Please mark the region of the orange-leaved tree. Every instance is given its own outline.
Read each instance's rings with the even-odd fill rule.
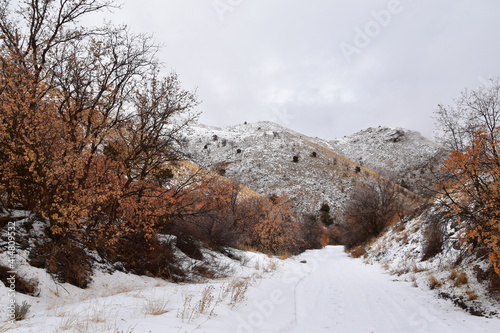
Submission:
[[[500,146],[499,137],[500,133],[498,129],[491,133],[487,134],[482,131],[478,131],[469,146],[463,151],[452,151],[449,157],[445,162],[443,169],[446,176],[438,183],[446,198],[441,201],[442,205],[446,207],[448,212],[457,218],[463,230],[462,241],[469,249],[486,248],[489,259],[496,273],[500,276],[500,157],[499,152]]]
[[[256,198],[249,202],[251,209],[254,213],[254,218],[250,218],[246,222],[249,228],[249,238],[247,241],[247,245],[265,253],[284,255],[292,254],[302,248],[304,244],[300,234],[301,230],[301,225],[294,212],[293,205],[290,199],[286,197],[274,196],[267,198]]]
[[[158,208],[153,201],[169,200],[168,190],[158,186],[158,179],[168,164],[178,159],[178,150],[183,130],[194,117],[190,111],[198,104],[195,93],[181,89],[176,73],[164,78],[160,77],[160,65],[154,56],[157,48],[147,36],[130,34],[125,27],[106,26],[98,28],[86,28],[77,23],[82,17],[113,6],[113,0],[52,1],[48,0],[22,2],[17,10],[11,1],[0,1],[0,198],[5,206],[19,205],[45,216],[50,222],[52,237],[81,236],[82,231],[91,239],[95,234],[112,236],[119,234],[116,229],[152,228],[152,216],[163,215],[145,211]]]
[[[498,80],[492,80],[490,85],[471,91],[464,91],[455,106],[449,107],[440,106],[437,112],[437,118],[442,132],[441,141],[445,147],[449,148],[450,154],[443,167],[441,176],[436,186],[445,197],[439,201],[449,215],[457,219],[463,231],[461,238],[462,244],[471,250],[485,249],[496,274],[500,275],[500,157],[499,153],[500,145],[500,84]]]

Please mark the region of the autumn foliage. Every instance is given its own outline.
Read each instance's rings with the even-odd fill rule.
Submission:
[[[491,283],[496,285],[500,274],[500,159],[499,153],[500,145],[500,83],[498,79],[491,79],[489,84],[471,91],[465,90],[453,106],[447,107],[440,105],[436,113],[441,133],[440,141],[450,152],[449,157],[445,162],[437,184],[437,188],[442,196],[440,202],[444,214],[457,221],[462,231],[460,238],[461,243],[464,248],[477,255],[488,258],[496,275],[491,275]]]
[[[439,186],[447,198],[442,200],[442,205],[446,207],[448,213],[456,217],[464,231],[462,237],[462,241],[469,249],[473,250],[482,248],[487,250],[489,259],[496,273],[500,276],[500,155],[499,128],[491,132],[477,131],[470,145],[466,147],[464,151],[452,151],[444,166],[443,171],[446,177],[440,181]]]
[[[2,207],[21,207],[38,214],[48,221],[47,234],[50,241],[40,245],[31,257],[60,279],[84,287],[89,282],[91,266],[86,264],[86,250],[94,250],[107,260],[125,262],[126,270],[170,278],[175,270],[171,245],[159,241],[159,234],[176,235],[180,248],[196,247],[196,241],[218,250],[228,246],[254,249],[273,254],[297,252],[304,247],[300,233],[301,225],[288,198],[242,195],[240,186],[215,174],[199,169],[182,174],[182,145],[189,125],[196,117],[192,110],[198,105],[196,93],[182,89],[177,74],[161,75],[161,66],[155,58],[157,48],[147,36],[131,34],[125,27],[106,26],[88,29],[78,24],[80,17],[114,6],[112,0],[26,1],[17,10],[8,0],[0,1],[0,202]]]
[[[167,165],[178,160],[177,150],[182,139],[181,132],[193,117],[189,112],[198,103],[194,93],[182,89],[175,73],[163,78],[159,76],[159,66],[154,58],[155,47],[147,37],[132,35],[124,28],[110,26],[88,29],[75,25],[80,16],[100,10],[111,5],[108,1],[25,2],[20,12],[13,11],[9,1],[2,1],[0,21],[0,170],[1,199],[5,206],[21,206],[32,211],[40,213],[50,221],[51,235],[63,238],[70,235],[80,238],[94,239],[97,234],[103,241],[110,242],[122,233],[139,228],[151,232],[154,222],[164,212],[150,213],[161,208],[158,203],[169,197],[168,191],[158,186],[158,176]]]

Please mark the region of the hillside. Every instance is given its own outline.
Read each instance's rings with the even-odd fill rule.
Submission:
[[[423,171],[430,159],[440,156],[441,151],[438,145],[422,137],[418,133],[405,130],[394,130],[393,135],[388,128],[378,131],[370,129],[342,139],[330,141],[310,137],[293,131],[280,125],[269,122],[260,122],[221,128],[197,124],[192,129],[186,149],[187,155],[196,163],[204,167],[214,170],[227,177],[238,181],[259,193],[266,195],[287,195],[293,199],[301,212],[315,213],[323,203],[327,203],[333,208],[339,208],[356,185],[379,176],[377,172],[386,176],[388,169],[398,171],[398,179],[406,179],[402,184],[416,184],[427,174]]]
[[[198,124],[192,127],[186,151],[187,155],[196,163],[206,168],[214,170],[227,177],[238,181],[259,193],[267,195],[286,195],[294,200],[300,211],[312,213],[318,211],[322,203],[327,203],[332,207],[339,207],[346,199],[351,189],[358,183],[377,176],[374,172],[359,165],[318,143],[306,136],[270,122],[259,122],[259,123],[239,125],[225,128],[219,128]]]
[[[500,277],[495,274],[492,266],[484,252],[478,251],[467,251],[460,243],[460,235],[464,231],[457,226],[455,221],[442,213],[438,203],[431,205],[426,205],[417,210],[410,216],[388,228],[386,232],[367,248],[365,261],[372,264],[377,263],[400,280],[412,283],[414,287],[430,288],[434,293],[436,297],[448,300],[472,314],[479,316],[493,317],[499,315],[498,304],[500,297]]]
[[[370,128],[345,137],[325,142],[332,150],[393,180],[419,194],[425,194],[429,191],[425,186],[430,183],[433,174],[439,167],[446,156],[445,150],[438,144],[424,137],[420,133],[402,128],[380,127],[376,128]]]

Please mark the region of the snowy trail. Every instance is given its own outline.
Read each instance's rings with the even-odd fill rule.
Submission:
[[[56,286],[47,285],[44,296],[32,299],[26,298],[34,306],[29,319],[17,323],[9,332],[24,333],[86,332],[177,333],[361,333],[461,333],[500,332],[500,319],[491,319],[471,316],[447,301],[437,299],[432,291],[425,288],[414,288],[410,283],[397,281],[378,266],[365,264],[359,259],[348,258],[341,247],[329,246],[324,249],[309,251],[299,256],[282,261],[255,253],[245,253],[253,260],[244,269],[229,279],[213,280],[200,284],[175,284],[161,280],[119,273],[97,276],[91,287],[85,291],[68,285],[56,296]],[[218,303],[214,301],[217,296],[227,294],[222,292],[233,278],[248,281],[248,290],[245,295],[245,301],[230,305],[231,294]],[[198,301],[207,290],[213,293],[208,303],[213,304],[209,311],[198,311]],[[147,313],[148,305],[158,308],[155,304],[165,304],[165,310],[155,314]],[[6,291],[0,299],[5,305]],[[0,322],[0,333],[6,329]]]
[[[286,283],[274,286],[283,292],[287,300],[274,308],[274,314],[265,316],[267,320],[261,324],[257,315],[247,321],[248,325],[238,327],[239,332],[288,332],[293,333],[306,332],[310,333],[331,332],[378,332],[383,333],[398,332],[500,332],[500,320],[474,317],[453,306],[450,302],[437,299],[431,292],[413,287],[407,282],[394,281],[394,277],[385,273],[378,267],[363,264],[360,260],[353,260],[344,253],[342,247],[327,247],[326,249],[306,252],[296,260],[307,260],[306,269],[295,267],[297,277],[294,283]],[[265,301],[252,300],[264,315]],[[260,289],[261,296],[270,295],[273,291]],[[293,271],[293,267],[285,265],[284,269]],[[278,328],[278,322],[287,323]]]

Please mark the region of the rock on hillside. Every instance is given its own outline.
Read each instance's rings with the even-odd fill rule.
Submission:
[[[293,199],[299,211],[311,213],[317,212],[323,203],[327,203],[334,209],[340,207],[356,184],[377,176],[370,170],[366,169],[336,153],[320,142],[279,125],[268,122],[261,122],[222,128],[211,127],[199,124],[193,126],[186,148],[186,152],[192,161],[206,168],[214,170],[227,177],[236,180],[259,193],[266,195],[285,195]]]

